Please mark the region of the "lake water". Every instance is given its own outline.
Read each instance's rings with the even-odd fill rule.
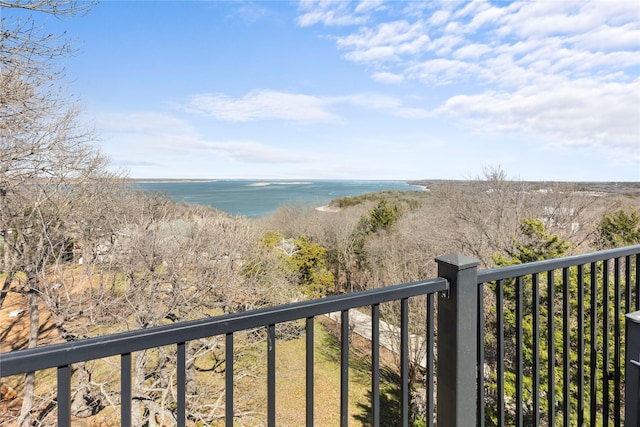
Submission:
[[[288,181],[218,180],[216,181],[198,181],[136,182],[134,187],[146,190],[163,192],[176,201],[183,201],[194,204],[209,205],[235,216],[258,217],[266,216],[274,212],[279,206],[289,203],[302,203],[306,205],[322,206],[327,204],[334,199],[347,196],[354,196],[384,190],[420,190],[418,186],[409,185],[401,181],[334,181],[328,180]]]

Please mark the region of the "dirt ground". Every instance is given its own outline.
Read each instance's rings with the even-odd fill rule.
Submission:
[[[7,295],[0,313],[0,353],[8,352],[27,348],[29,331],[29,316],[27,308],[27,296],[13,292]],[[4,383],[0,381],[0,426],[10,427],[16,425],[16,418],[19,414],[22,403],[21,393],[22,376],[6,378]],[[46,345],[61,342],[50,313],[41,305],[40,310],[40,332],[39,345]],[[113,425],[102,416],[89,419],[72,419],[72,427],[100,427]],[[55,411],[47,419],[54,419]]]
[[[25,348],[28,344],[29,328],[29,314],[27,308],[27,296],[12,292],[7,295],[0,313],[0,352],[4,353]],[[4,422],[11,419],[19,412],[22,401],[20,394],[20,390],[15,383],[15,378],[9,378],[7,383],[0,382],[0,425],[11,425]],[[41,310],[40,316],[41,332],[41,344],[49,344],[58,341],[56,330],[50,315],[46,310]]]

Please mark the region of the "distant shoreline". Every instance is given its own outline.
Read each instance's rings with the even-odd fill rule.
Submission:
[[[260,187],[260,186],[279,185],[308,185],[313,183],[309,181],[259,181],[252,184],[249,184],[249,186]]]
[[[564,185],[573,186],[575,191],[586,193],[603,194],[624,194],[632,196],[640,196],[640,182],[631,181],[629,182],[619,182],[613,181],[607,182],[585,181],[524,181],[516,181],[531,186],[532,190],[540,189],[542,190],[551,188],[552,185]],[[427,179],[423,180],[409,180],[405,182],[409,185],[420,186],[427,189],[434,186],[445,184],[449,184],[458,185],[463,187],[475,184],[479,181],[473,179],[465,180],[450,180]]]
[[[170,183],[195,183],[200,182],[204,183],[217,182],[220,180],[214,179],[136,179],[130,178],[126,180],[131,183],[143,183],[141,184],[147,183],[151,184]]]
[[[404,183],[410,185],[411,181],[399,179],[342,179],[329,179],[325,178],[319,179],[314,179],[310,178],[306,179],[267,179],[237,178],[208,179],[200,178],[126,178],[127,181],[137,183],[167,183],[190,182],[216,182],[233,181],[256,182],[261,182],[273,184],[307,184],[315,182],[381,182]]]

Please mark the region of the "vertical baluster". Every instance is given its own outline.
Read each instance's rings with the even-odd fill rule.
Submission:
[[[504,299],[503,281],[499,279],[496,283],[496,309],[497,323],[496,327],[497,351],[497,395],[498,405],[497,422],[498,426],[504,426],[505,420],[505,405],[504,382],[504,358],[505,354],[504,347],[504,313],[503,309]]]
[[[401,416],[402,420],[401,425],[404,427],[408,427],[409,421],[409,344],[408,299],[404,297],[401,301],[401,354]]]
[[[434,401],[434,350],[435,346],[434,331],[434,323],[435,299],[433,294],[429,294],[427,298],[427,381],[427,427],[434,427],[435,412]]]
[[[555,417],[556,413],[555,408],[555,335],[554,307],[555,289],[554,271],[552,270],[547,272],[547,289],[548,311],[547,315],[548,325],[547,324],[548,330],[547,336],[548,344],[548,367],[547,365],[548,379],[547,385],[548,391],[548,413],[549,418],[548,423],[549,427],[555,426]]]
[[[562,294],[563,302],[563,311],[562,315],[563,329],[563,411],[563,426],[570,426],[571,408],[571,396],[570,387],[571,383],[570,366],[571,341],[570,336],[570,272],[569,268],[563,268],[562,272],[563,288]]]
[[[309,316],[306,320],[306,423],[307,427],[312,427],[314,424],[314,377],[315,379],[314,370],[314,318]]]
[[[70,402],[71,394],[71,365],[65,365],[57,368],[57,395],[58,417],[58,426],[67,427],[71,426],[71,406]]]
[[[349,411],[348,404],[349,400],[348,395],[349,367],[349,314],[348,310],[343,310],[341,313],[341,362],[340,395],[340,423],[342,427],[348,427],[348,415]]]
[[[631,274],[632,270],[631,266],[632,260],[631,256],[625,256],[625,278],[624,287],[625,291],[624,310],[625,314],[632,312],[632,307],[631,303],[632,299],[632,288],[633,290],[632,282],[632,278]]]
[[[621,322],[621,315],[623,314],[621,306],[621,282],[620,273],[621,271],[620,258],[614,258],[614,308],[613,312],[614,318],[614,361],[613,359],[614,387],[613,391],[614,397],[614,425],[618,427],[621,425],[621,401],[620,397],[621,383],[621,343],[623,336]]]
[[[635,311],[636,311],[640,310],[640,254],[637,254],[635,258],[635,269],[636,273],[635,282]]]
[[[177,427],[183,427],[186,425],[186,346],[184,342],[177,343],[177,415]]]
[[[276,342],[275,325],[272,324],[268,326],[268,336],[267,340],[268,344],[268,352],[267,359],[268,357],[267,378],[267,425],[270,427],[276,427]]]
[[[598,306],[597,273],[598,268],[597,263],[593,262],[590,265],[590,315],[591,326],[590,324],[590,341],[591,339],[590,351],[590,425],[596,425],[597,410],[597,361],[598,349],[597,342],[598,320],[598,313],[597,308]]]
[[[584,323],[584,265],[577,265],[577,306],[578,310],[577,315],[578,319],[577,344],[577,355],[578,359],[577,366],[578,370],[577,375],[577,382],[578,388],[577,393],[577,400],[578,426],[584,425],[585,396],[584,393],[584,360],[585,356]]]
[[[523,281],[521,276],[517,276],[515,283],[516,289],[515,288],[516,322],[516,385],[516,421],[517,425],[523,425]]]
[[[608,260],[604,260],[603,263],[603,325],[603,347],[602,351],[603,357],[603,403],[603,422],[605,426],[609,426],[609,406],[610,402],[609,389],[609,309],[610,298],[609,281],[609,264]]]
[[[225,393],[226,391],[225,400],[225,423],[226,427],[233,427],[234,423],[234,344],[234,338],[233,333],[227,333],[225,337]]]
[[[532,322],[533,364],[532,368],[533,408],[533,425],[540,425],[540,404],[539,400],[540,390],[540,345],[539,341],[540,337],[540,306],[539,283],[539,276],[537,272],[532,275]]]
[[[379,304],[375,304],[371,307],[372,313],[372,322],[371,326],[372,330],[371,335],[372,338],[371,343],[372,365],[371,369],[372,381],[372,397],[371,401],[372,409],[372,426],[377,427],[380,425],[380,346],[379,315]]]
[[[121,419],[120,423],[122,427],[131,427],[132,421],[132,369],[131,371],[132,363],[132,357],[131,353],[125,353],[120,356],[121,362]]]
[[[477,330],[478,336],[477,340],[478,344],[477,369],[477,422],[480,427],[485,427],[485,404],[484,381],[485,347],[485,339],[484,302],[484,284],[478,285],[478,326]],[[431,355],[432,350],[431,343],[433,342],[428,339],[427,348],[427,357]],[[428,318],[428,329],[431,324],[431,319],[427,310]],[[427,370],[431,370],[433,366],[429,366],[429,359],[427,359]],[[428,417],[431,417],[431,412],[427,411]],[[429,424],[429,427],[433,427],[432,421]],[[428,405],[428,410],[432,407]],[[427,387],[428,392],[431,389]],[[432,298],[431,294],[428,298]],[[428,305],[428,310],[430,306]]]

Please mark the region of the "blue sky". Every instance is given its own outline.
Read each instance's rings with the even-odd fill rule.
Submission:
[[[65,63],[69,87],[85,111],[84,120],[98,132],[100,148],[110,157],[114,168],[126,168],[133,178],[380,179],[463,179],[478,176],[485,167],[501,167],[509,177],[527,180],[640,181],[640,3],[633,1],[554,1],[500,2],[480,1],[229,1],[106,1],[94,5],[87,16],[70,19],[46,18],[46,28],[66,30],[79,52]]]

